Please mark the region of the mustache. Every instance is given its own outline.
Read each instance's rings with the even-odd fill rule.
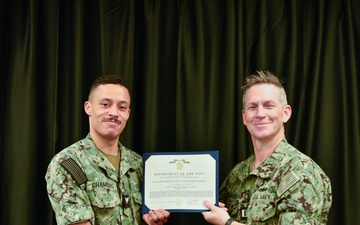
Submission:
[[[102,122],[115,122],[119,124],[121,124],[121,122],[118,118],[112,117],[107,117],[103,119]]]

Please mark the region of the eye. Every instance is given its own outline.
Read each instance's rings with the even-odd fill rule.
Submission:
[[[247,109],[251,111],[252,110],[256,109],[256,106],[252,105],[247,108]]]
[[[109,104],[107,103],[101,103],[101,105],[105,107],[109,107]]]
[[[265,107],[270,109],[275,107],[275,105],[273,104],[266,104]]]
[[[128,107],[125,105],[121,105],[120,107],[119,105],[119,110],[122,111],[126,111]]]

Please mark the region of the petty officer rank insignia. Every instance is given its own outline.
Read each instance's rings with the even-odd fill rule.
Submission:
[[[124,208],[128,208],[130,205],[130,196],[128,195],[123,195],[123,204]]]

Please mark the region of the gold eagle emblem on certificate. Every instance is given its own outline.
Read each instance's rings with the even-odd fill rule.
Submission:
[[[177,170],[182,170],[184,166],[184,164],[190,164],[190,161],[186,161],[185,159],[177,160],[179,159],[174,159],[174,160],[169,162],[169,164],[175,164]]]

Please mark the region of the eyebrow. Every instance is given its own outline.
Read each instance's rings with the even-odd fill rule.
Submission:
[[[263,102],[265,103],[264,104],[272,103],[275,104],[275,101],[271,100],[267,100]]]
[[[260,101],[260,104],[267,104],[271,103],[275,104],[275,101],[271,100],[267,100],[263,101]],[[247,105],[259,105],[259,102],[257,101],[255,102],[248,102]]]
[[[102,102],[100,101],[109,101],[113,102],[113,100],[109,98],[108,98],[104,97],[106,98],[102,98],[98,101]],[[124,103],[130,105],[129,102],[126,101],[126,100],[122,100],[119,102],[123,104]]]

